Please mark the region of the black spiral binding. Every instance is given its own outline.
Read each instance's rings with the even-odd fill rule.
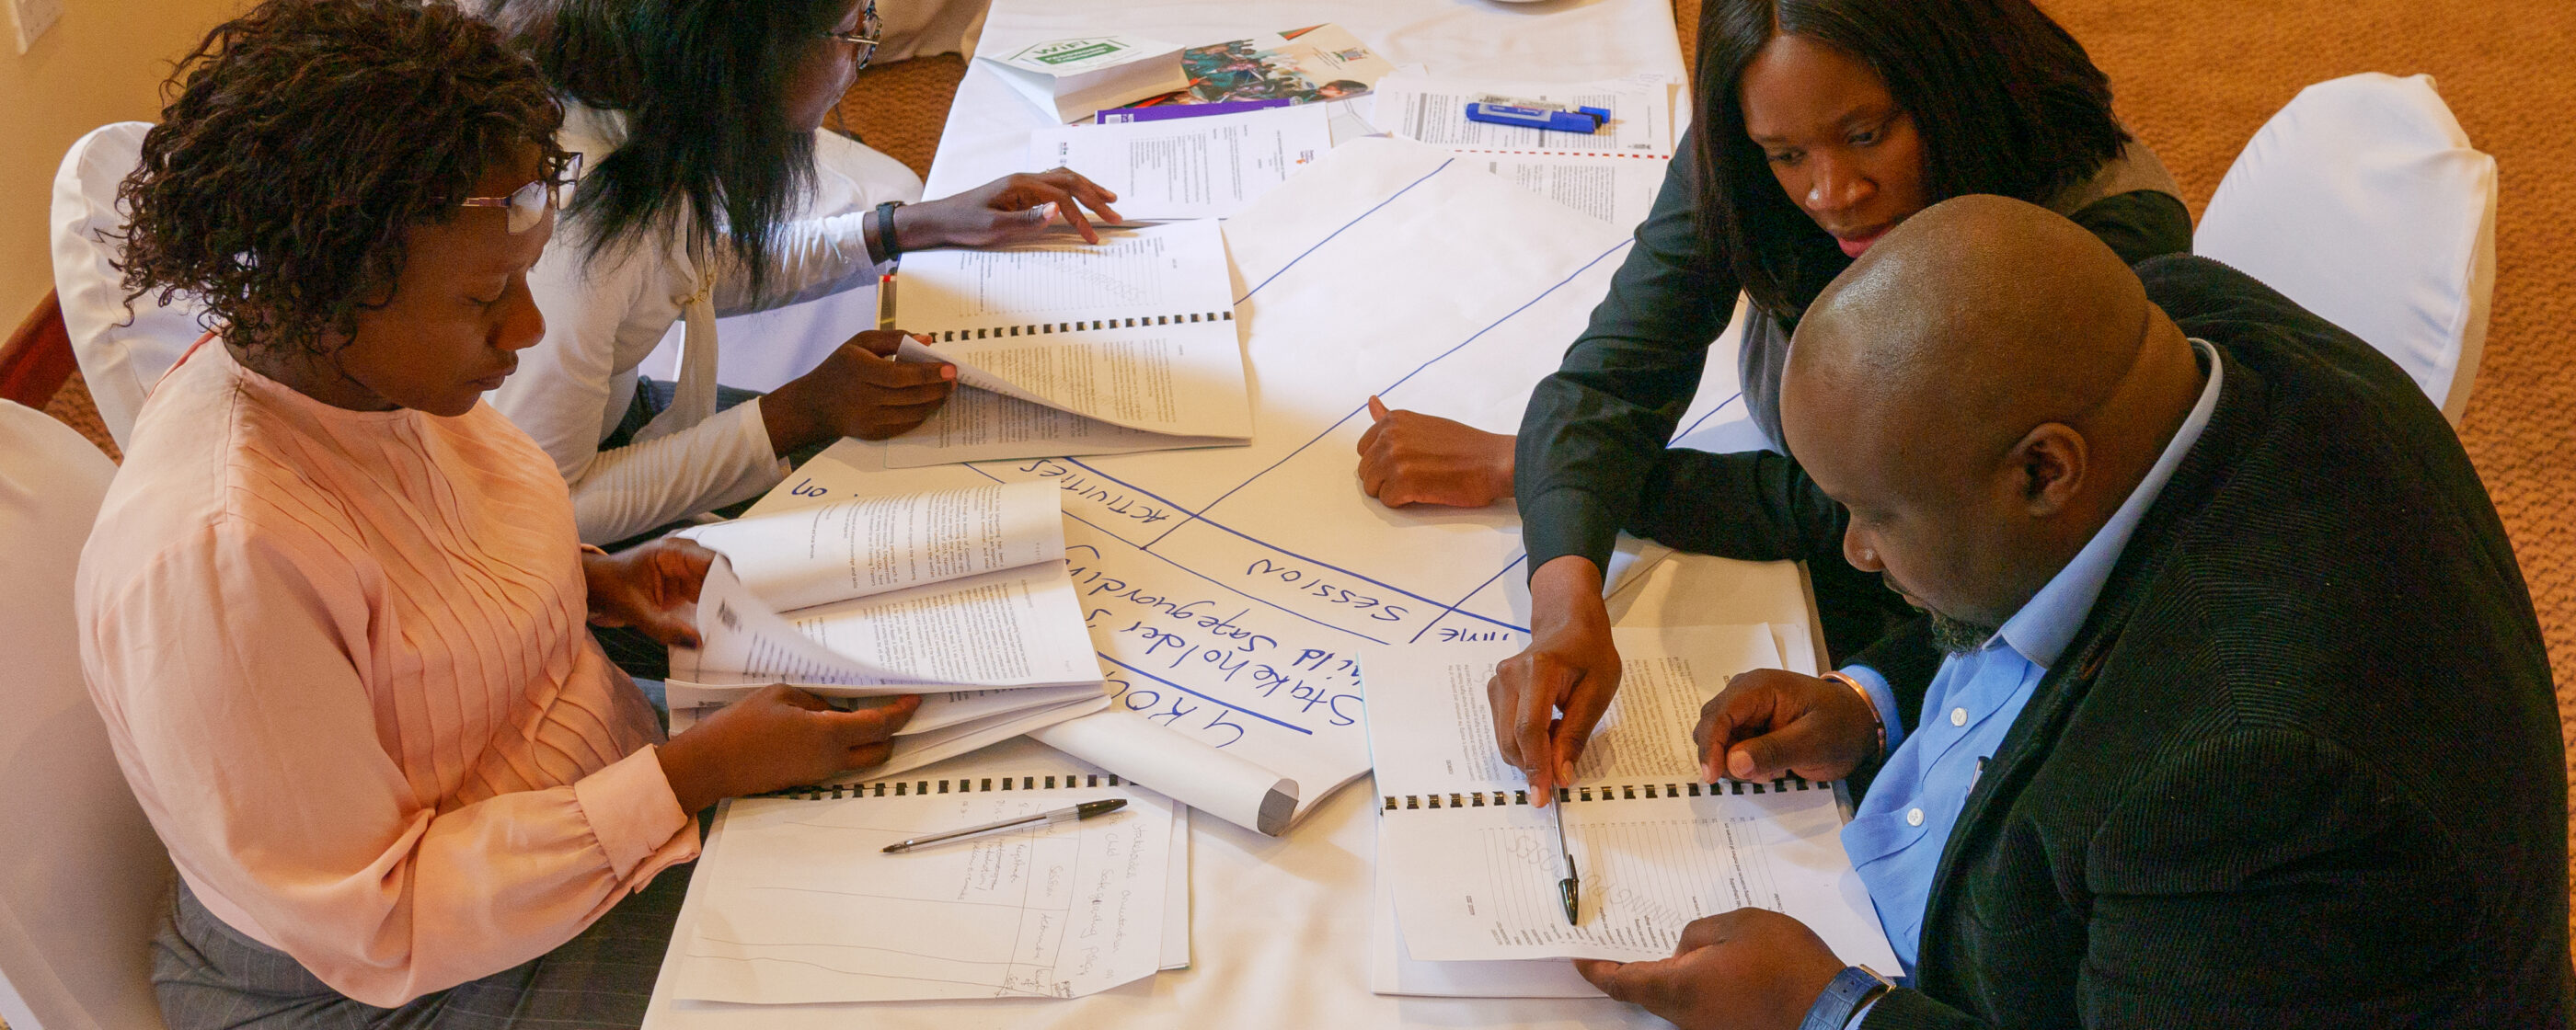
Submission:
[[[1124,781],[1118,775],[1084,774],[1067,774],[1060,777],[1052,775],[1038,776],[961,778],[930,780],[876,781],[872,783],[817,785],[781,790],[755,796],[806,800],[828,800],[849,798],[922,796],[935,794],[1049,790],[1122,786]]]
[[[944,330],[937,334],[938,342],[1044,335],[1065,332],[1105,329],[1145,327],[1206,322],[1233,321],[1232,312],[1194,313],[1048,323],[969,330]]]
[[[1776,793],[1828,788],[1791,775],[1765,783],[1728,780],[1718,784],[1684,783],[1607,785],[1556,789],[1560,803]],[[1384,796],[1384,810],[1489,807],[1530,804],[1527,790],[1470,792],[1422,795]]]

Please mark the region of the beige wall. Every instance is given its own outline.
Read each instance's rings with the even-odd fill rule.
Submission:
[[[53,174],[65,149],[89,129],[114,120],[155,120],[160,104],[158,86],[172,67],[215,23],[248,5],[245,0],[65,0],[61,19],[24,55],[15,53],[5,14],[0,14],[0,334],[16,326],[52,286],[46,230]]]

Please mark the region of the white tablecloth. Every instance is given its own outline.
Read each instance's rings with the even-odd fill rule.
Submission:
[[[1341,791],[1282,838],[1268,838],[1205,816],[1194,819],[1191,864],[1192,966],[1111,991],[1067,1001],[1006,1000],[839,1006],[726,1006],[676,1002],[658,993],[647,1026],[724,1028],[891,1027],[1350,1028],[1400,1026],[1661,1026],[1640,1010],[1605,1000],[1402,999],[1370,993],[1369,938],[1374,841],[1373,786],[1365,780]],[[1657,0],[1570,0],[1522,5],[1472,0],[1343,0],[1117,4],[1095,0],[1004,0],[996,5],[984,37],[987,48],[1090,32],[1131,31],[1192,45],[1325,22],[1339,23],[1399,64],[1419,63],[1435,74],[1574,80],[1682,70],[1669,6]],[[1626,625],[1669,625],[1792,622],[1814,627],[1813,610],[1797,568],[1682,555],[1658,565],[1614,599],[1613,615]],[[926,193],[937,197],[1018,168],[1026,131],[1049,123],[1046,115],[977,70],[962,83]],[[1047,752],[1024,739],[1003,746],[1022,758]]]

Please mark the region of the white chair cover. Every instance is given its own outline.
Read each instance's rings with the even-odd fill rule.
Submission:
[[[122,249],[117,237],[125,221],[117,200],[118,185],[138,165],[141,142],[151,123],[119,121],[92,131],[76,142],[66,154],[54,182],[50,226],[55,282],[66,327],[85,383],[112,438],[122,448],[148,390],[203,333],[194,306],[183,301],[164,308],[150,295],[137,299],[129,310],[120,274],[112,263]]]
[[[158,1030],[163,1025],[149,978],[149,938],[167,904],[173,872],[165,850],[139,808],[113,756],[106,729],[83,684],[72,590],[78,557],[115,468],[94,445],[43,413],[0,400],[0,541],[0,620],[12,642],[0,671],[0,775],[0,825],[9,828],[0,851],[0,1017],[14,1030]]]
[[[2215,192],[2195,236],[2195,252],[2235,266],[2367,341],[2398,363],[2457,426],[2465,408],[2482,348],[2493,288],[2496,169],[2493,158],[2474,149],[2426,74],[2406,78],[2368,72],[2308,86],[2266,124],[2244,149]]]

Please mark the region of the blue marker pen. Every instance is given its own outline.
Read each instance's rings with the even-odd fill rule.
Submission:
[[[1466,106],[1465,117],[1471,121],[1555,131],[1589,134],[1596,133],[1606,120],[1606,112],[1595,113],[1600,109],[1586,109],[1571,111],[1486,102],[1473,102]]]

